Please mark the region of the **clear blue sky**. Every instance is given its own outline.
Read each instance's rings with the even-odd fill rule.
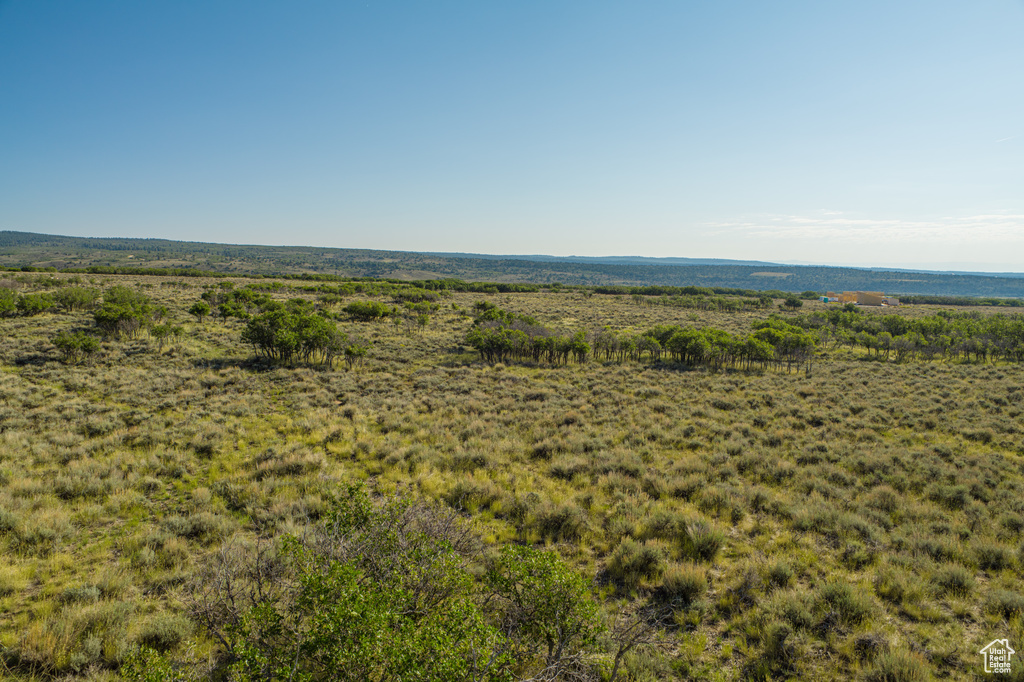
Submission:
[[[1024,271],[1024,0],[932,0],[633,2],[577,1],[288,2],[0,0],[0,229],[92,236],[144,236],[207,241],[467,252],[710,257],[825,263],[931,265]]]

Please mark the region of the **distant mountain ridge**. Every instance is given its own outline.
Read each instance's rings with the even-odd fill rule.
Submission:
[[[723,259],[650,258],[634,256],[602,257],[513,256],[390,251],[299,246],[234,245],[159,239],[74,237],[5,231],[0,231],[0,266],[69,269],[94,267],[111,268],[199,270],[236,275],[327,275],[418,280],[451,278],[479,282],[635,286],[693,286],[761,291],[814,292],[853,290],[881,291],[890,295],[925,295],[1012,298],[1024,299],[1024,275],[997,276],[990,273],[938,273],[925,271],[780,264],[760,261],[731,261]]]
[[[764,261],[709,258],[620,256],[556,256],[537,254],[503,255],[467,253],[459,252],[415,252],[421,254],[457,258],[470,258],[494,260],[526,260],[536,262],[564,262],[606,264],[673,265],[677,266],[712,265],[779,267],[835,268],[885,272],[945,275],[964,275],[1015,278],[1024,278],[1024,272],[1006,272],[966,271],[947,269],[908,268],[879,266],[852,266],[804,263],[784,263]]]
[[[674,265],[679,266],[702,265],[736,265],[759,266],[776,266],[784,264],[763,261],[708,258],[617,256],[555,256],[538,254],[518,255],[499,255],[456,252],[416,252],[430,255],[457,258],[472,258],[496,260],[525,260],[537,262],[564,262],[606,264]]]

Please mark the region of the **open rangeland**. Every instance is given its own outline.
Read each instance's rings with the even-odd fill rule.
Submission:
[[[827,307],[818,302],[711,310],[557,287],[532,293],[460,292],[402,298],[400,285],[331,285],[294,281],[4,273],[0,286],[19,297],[40,295],[0,318],[0,669],[17,679],[118,676],[226,674],[253,680],[257,616],[242,612],[236,622],[210,612],[211,588],[229,570],[232,556],[255,567],[261,550],[310,561],[325,519],[346,519],[345,495],[371,500],[372,515],[415,512],[472,536],[471,549],[455,551],[461,598],[482,620],[466,637],[482,637],[496,654],[493,679],[528,678],[547,666],[566,679],[863,679],[868,680],[985,679],[979,649],[998,637],[1024,647],[1024,365],[990,351],[897,353],[899,347],[841,342],[816,328],[814,349],[794,362],[676,362],[670,354],[597,352],[598,335],[640,334],[663,324],[747,335],[773,312],[786,321]],[[501,548],[536,547],[585,587],[572,605],[587,629],[574,638],[507,618],[517,564]],[[567,339],[581,331],[588,352],[555,360],[512,357],[487,363],[468,340],[476,318],[490,308],[521,316]],[[268,301],[306,300],[287,309],[316,315],[347,336],[335,352],[274,359],[261,355],[250,326]],[[147,299],[139,328],[103,324],[98,305],[121,286]],[[933,317],[940,307],[909,306],[854,314]],[[60,290],[83,292],[81,305],[60,304]],[[346,309],[352,302],[384,304],[379,316],[369,307]],[[366,572],[363,554],[344,558]],[[102,338],[96,349],[73,339]],[[981,319],[999,311],[971,308]]]

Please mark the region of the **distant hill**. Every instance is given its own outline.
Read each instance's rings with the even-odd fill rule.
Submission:
[[[872,290],[894,295],[919,294],[925,295],[1024,298],[1024,277],[1019,272],[1000,276],[984,273],[975,274],[776,264],[767,262],[708,259],[621,257],[498,256],[477,254],[428,253],[293,246],[232,245],[155,239],[74,237],[0,231],[0,266],[69,269],[95,266],[145,268],[177,268],[216,271],[221,273],[275,275],[314,274],[418,280],[452,278],[473,281],[643,286],[694,286],[783,291]]]
[[[452,252],[421,252],[425,255],[443,256],[447,257],[496,260],[525,260],[537,262],[565,262],[603,264],[676,265],[680,266],[703,265],[729,265],[774,266],[779,264],[770,262],[760,261],[705,258],[659,257],[625,256],[561,256],[539,255],[494,255]]]

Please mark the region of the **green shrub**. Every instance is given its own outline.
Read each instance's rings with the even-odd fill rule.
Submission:
[[[349,344],[347,335],[341,332],[334,323],[315,313],[288,310],[279,306],[249,319],[241,336],[242,341],[250,345],[257,356],[279,362],[287,363],[297,360],[308,363],[319,363],[330,367],[335,359],[344,355]]]
[[[652,580],[658,578],[662,571],[666,553],[659,547],[648,542],[642,544],[626,537],[614,550],[608,562],[608,573],[627,586],[634,587],[644,580]]]
[[[909,582],[909,577],[903,570],[890,566],[883,566],[877,570],[873,579],[874,590],[879,597],[895,605],[899,605],[909,598],[912,592]]]
[[[229,535],[237,525],[233,519],[210,512],[199,512],[188,516],[176,515],[170,516],[164,519],[163,525],[169,531],[180,537],[198,540],[208,543],[221,539]]]
[[[965,596],[969,594],[973,591],[975,584],[974,577],[968,570],[961,566],[957,565],[948,565],[942,567],[936,571],[932,578],[932,583],[943,592],[953,594],[959,596]]]
[[[188,313],[196,318],[198,323],[202,323],[203,318],[211,314],[211,307],[206,301],[199,301],[194,304],[188,309]]]
[[[701,567],[691,564],[670,563],[662,572],[661,596],[668,602],[688,605],[703,597],[708,587],[707,572]]]
[[[554,541],[579,542],[587,528],[587,516],[585,512],[574,505],[566,505],[545,507],[538,510],[535,515],[532,525],[543,539]]]
[[[773,595],[768,604],[767,610],[768,614],[784,620],[797,629],[806,629],[811,627],[815,621],[812,611],[813,603],[812,596],[804,592],[796,590],[778,591]]]
[[[499,614],[503,623],[518,625],[519,641],[542,656],[548,666],[557,663],[562,656],[594,642],[602,627],[597,617],[597,605],[590,597],[589,583],[553,553],[522,546],[509,545],[502,548],[498,557],[484,579],[499,601]]]
[[[980,541],[974,544],[973,549],[974,554],[980,568],[991,571],[998,571],[1013,566],[1013,557],[1010,551],[1005,547],[999,543],[987,541]]]
[[[697,520],[686,524],[681,530],[679,539],[681,556],[694,561],[712,562],[725,542],[725,534],[715,528],[707,522],[702,520]]]
[[[10,316],[17,310],[18,296],[17,292],[6,286],[0,286],[0,316]]]
[[[837,582],[825,584],[818,588],[815,596],[818,609],[823,615],[823,624],[834,614],[838,623],[847,627],[859,625],[869,618],[874,609],[869,597],[850,584]]]
[[[345,306],[344,311],[354,319],[364,321],[368,321],[386,318],[393,313],[392,309],[380,302],[374,301],[355,301]]]
[[[143,622],[136,636],[136,642],[141,646],[149,648],[159,652],[165,652],[175,648],[189,637],[192,631],[192,622],[184,616],[179,614],[162,613],[154,615]]]
[[[475,511],[474,510],[490,508],[496,502],[502,498],[502,493],[491,480],[480,481],[470,478],[458,481],[444,496],[444,500],[454,509]]]
[[[1000,589],[996,589],[989,592],[986,599],[986,606],[989,611],[1001,615],[1008,620],[1016,616],[1024,614],[1024,596],[1016,592]]]
[[[779,561],[770,566],[766,571],[765,580],[766,584],[772,588],[788,588],[792,582],[794,575],[794,570],[788,562],[784,561]]]
[[[843,562],[850,570],[859,570],[867,566],[874,562],[876,555],[875,551],[859,541],[850,541],[845,544],[841,556]]]
[[[139,292],[124,286],[114,286],[104,292],[102,305],[94,314],[94,319],[98,328],[102,330],[105,336],[135,338],[152,320],[155,310],[149,297]]]
[[[93,585],[74,587],[67,588],[60,594],[59,601],[63,603],[92,602],[98,601],[101,595],[99,588]]]
[[[35,294],[26,294],[21,296],[18,300],[17,305],[17,309],[20,314],[27,316],[34,316],[53,309],[55,305],[53,299],[49,294],[41,293]]]
[[[61,289],[53,294],[53,298],[57,304],[69,311],[83,310],[91,307],[100,299],[100,291],[93,288],[74,286],[69,286]]]
[[[796,659],[796,651],[791,639],[793,631],[788,623],[772,623],[766,628],[763,639],[762,659],[767,662],[772,671],[778,671],[791,670]]]
[[[99,349],[100,344],[98,339],[84,332],[79,331],[74,333],[62,332],[53,337],[51,341],[62,355],[64,361],[68,363],[77,362],[90,357]]]

